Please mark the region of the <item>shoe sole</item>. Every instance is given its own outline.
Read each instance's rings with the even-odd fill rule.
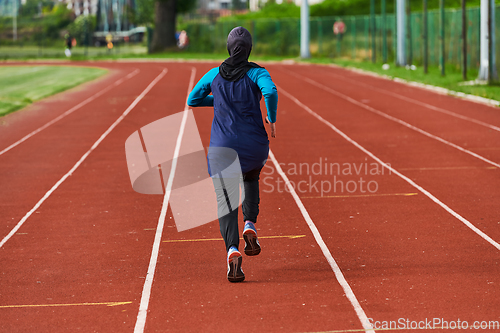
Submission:
[[[261,251],[261,249],[257,236],[253,230],[249,229],[243,235],[243,236],[245,243],[244,253],[249,256],[254,256],[258,255]]]
[[[230,258],[229,259],[228,265],[229,267],[227,277],[230,282],[240,282],[244,281],[245,277],[243,272],[241,269],[242,260],[242,256],[240,255],[236,255]]]

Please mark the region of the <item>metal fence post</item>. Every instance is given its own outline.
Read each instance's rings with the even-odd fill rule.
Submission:
[[[367,56],[364,58],[369,59],[369,55],[368,57],[369,52],[370,52],[369,29],[370,22],[369,17],[364,16],[365,28],[365,44],[366,54]]]
[[[466,8],[466,4],[465,0],[461,0],[462,14],[462,66],[462,77],[464,81],[467,80],[467,29]]]
[[[317,21],[318,28],[317,26],[318,32],[318,54],[321,55],[322,51],[322,20],[320,16]]]
[[[381,7],[382,15],[382,22],[381,26],[382,30],[382,52],[383,64],[387,63],[387,40],[386,21],[386,0],[382,0],[382,9]]]
[[[440,50],[440,63],[441,75],[444,76],[445,74],[445,29],[444,25],[445,17],[444,4],[444,0],[440,0],[439,5],[440,3],[440,41],[441,45]]]
[[[352,35],[352,58],[355,59],[356,57],[356,17],[354,16],[351,17]]]
[[[371,59],[374,64],[376,61],[376,33],[375,12],[375,0],[371,0],[370,3],[370,16],[371,44]]]
[[[424,73],[427,74],[428,72],[428,17],[427,4],[428,0],[423,0],[423,54],[423,61]]]

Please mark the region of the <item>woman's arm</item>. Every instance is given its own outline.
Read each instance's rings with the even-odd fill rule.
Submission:
[[[203,76],[193,89],[189,95],[188,100],[188,105],[192,107],[213,106],[213,96],[208,94],[212,93],[211,92],[211,84],[213,80],[218,73],[218,67],[212,69]]]
[[[267,118],[270,123],[275,123],[277,114],[278,95],[276,87],[269,73],[266,69],[262,68],[252,68],[249,72],[249,76],[257,85],[261,91],[264,97],[267,111]]]

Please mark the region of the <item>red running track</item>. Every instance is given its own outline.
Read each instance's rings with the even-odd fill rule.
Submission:
[[[225,278],[225,253],[216,221],[178,234],[168,208],[145,319],[144,332],[237,330],[247,332],[341,332],[369,330],[368,319],[377,331],[385,324],[397,324],[397,331],[409,331],[418,324],[444,331],[454,325],[490,324],[489,330],[460,330],[499,332],[500,310],[499,296],[500,222],[500,179],[496,165],[500,163],[500,114],[498,109],[331,67],[270,64],[266,65],[279,89],[278,138],[271,140],[271,149],[283,173],[269,160],[261,179],[261,212],[257,226],[264,251],[257,257],[244,257],[245,283],[231,284]],[[128,136],[146,124],[183,110],[193,67],[196,81],[216,63],[123,63],[108,62],[90,64],[111,70],[106,76],[2,118],[0,130],[1,240],[0,332],[126,332],[141,331],[137,318],[163,200],[161,195],[142,195],[131,190],[123,146]],[[212,113],[209,107],[193,110],[204,146],[208,146]],[[83,105],[7,151],[16,142],[84,101]],[[99,139],[128,108],[130,112],[103,138]],[[296,189],[293,197],[281,176],[291,180]],[[100,142],[83,161],[79,161],[95,142]],[[52,188],[65,174],[69,174],[57,188]],[[390,171],[376,160],[391,164]]]

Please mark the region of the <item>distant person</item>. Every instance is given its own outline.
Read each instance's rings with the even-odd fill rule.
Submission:
[[[73,44],[73,39],[71,35],[70,34],[66,34],[65,37],[65,41],[66,45],[65,54],[68,58],[69,57],[71,56],[71,51]]]
[[[243,183],[244,195],[242,206],[244,221],[243,237],[245,241],[245,254],[251,256],[259,254],[261,250],[255,226],[259,212],[260,195],[259,190],[259,177],[262,169],[267,160],[269,151],[269,141],[262,117],[260,105],[260,100],[264,95],[267,112],[266,122],[270,122],[271,136],[276,137],[276,119],[278,96],[276,87],[266,69],[248,60],[252,47],[252,36],[244,27],[237,27],[230,32],[227,41],[227,48],[230,56],[219,66],[208,71],[195,86],[188,99],[188,106],[214,106],[214,116],[212,125],[209,150],[207,154],[209,173],[214,183],[217,200],[220,231],[225,243],[227,254],[227,277],[230,282],[239,282],[244,280],[245,276],[241,268],[242,256],[238,249],[239,245],[238,217],[239,187]],[[222,176],[227,161],[232,159],[220,152],[228,148],[237,153],[241,168],[241,174],[234,173],[238,178]]]
[[[342,40],[343,36],[346,31],[346,27],[345,23],[341,20],[339,20],[335,22],[333,26],[333,31],[339,40]]]
[[[189,44],[189,38],[186,31],[184,30],[182,30],[179,34],[177,38],[177,44],[180,49],[182,49],[186,48]]]

